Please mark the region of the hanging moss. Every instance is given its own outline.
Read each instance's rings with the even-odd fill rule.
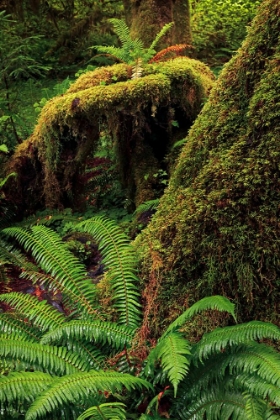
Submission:
[[[280,144],[279,140],[280,126],[279,120],[280,110],[280,9],[278,0],[265,0],[262,5],[243,46],[225,68],[211,93],[210,98],[192,127],[167,190],[151,223],[135,242],[142,259],[142,276],[146,279],[144,295],[154,302],[153,306],[147,304],[147,324],[160,326],[162,320],[170,315],[178,303],[217,293],[227,295],[241,304],[243,321],[253,316],[272,319],[279,324],[280,294],[280,226],[279,222],[280,184]],[[155,289],[155,275],[158,280]]]
[[[84,187],[81,182],[87,158],[92,155],[97,145],[101,129],[105,125],[117,143],[119,167],[123,185],[128,191],[131,200],[137,204],[153,196],[154,182],[153,174],[161,167],[164,158],[172,141],[172,119],[180,119],[181,129],[188,129],[199,112],[213,84],[213,76],[209,69],[203,64],[188,58],[179,58],[169,62],[149,65],[143,68],[143,77],[134,80],[130,79],[131,67],[124,64],[101,68],[83,75],[71,86],[66,94],[51,99],[42,110],[38,123],[31,137],[17,149],[9,165],[9,170],[17,171],[18,175],[14,193],[23,199],[24,208],[32,207],[28,195],[23,194],[23,190],[29,190],[32,196],[36,197],[36,207],[78,207],[82,205]],[[32,173],[26,178],[26,164]]]

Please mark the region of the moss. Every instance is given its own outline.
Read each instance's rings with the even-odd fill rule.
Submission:
[[[215,293],[227,295],[239,303],[239,314],[245,320],[253,316],[267,319],[279,314],[280,294],[279,282],[280,274],[279,256],[280,252],[279,239],[280,235],[279,214],[280,190],[280,149],[279,145],[280,69],[279,52],[280,9],[278,0],[265,0],[262,5],[245,42],[237,54],[224,69],[205,106],[191,129],[168,188],[151,223],[136,241],[136,245],[142,255],[142,277],[150,279],[146,286],[147,294],[153,282],[151,278],[154,256],[162,262],[158,276],[161,286],[157,294],[160,307],[166,300],[170,278],[175,284],[168,306],[172,307],[180,290],[184,287],[185,293],[195,299]],[[152,323],[156,325],[159,321],[157,314],[151,313]]]
[[[155,186],[151,181],[153,174],[162,167],[164,158],[172,141],[172,118],[182,120],[182,131],[189,127],[199,112],[213,82],[213,75],[203,64],[187,58],[179,58],[169,62],[144,66],[143,77],[133,80],[127,79],[130,73],[129,66],[121,64],[99,69],[81,76],[70,88],[67,93],[50,100],[43,109],[33,134],[16,152],[10,165],[10,169],[16,168],[19,180],[18,189],[22,189],[24,180],[24,166],[23,157],[39,162],[40,172],[36,174],[36,185],[40,185],[40,192],[31,186],[40,198],[42,207],[81,207],[83,202],[83,186],[80,180],[86,164],[87,157],[93,153],[98,143],[100,127],[105,125],[118,144],[118,162],[124,187],[128,189],[129,199],[138,204],[153,197]],[[28,207],[29,198],[23,202]],[[31,149],[33,154],[29,157]]]

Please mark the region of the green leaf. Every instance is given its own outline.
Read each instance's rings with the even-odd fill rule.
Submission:
[[[107,403],[101,404],[98,406],[92,407],[86,410],[83,414],[79,416],[77,420],[84,420],[88,418],[89,417],[91,417],[91,420],[125,420],[126,418],[126,410],[124,409],[125,405],[125,404],[117,402],[113,402],[111,403]]]
[[[166,372],[168,377],[174,388],[174,392],[175,398],[177,393],[178,385],[188,372],[191,358],[185,356],[190,356],[191,354],[190,350],[191,346],[189,342],[179,333],[171,333],[163,339],[159,341],[157,345],[152,351],[148,357],[147,362],[146,373],[150,368],[151,364],[155,364],[157,360],[161,361],[162,368],[164,372]]]
[[[162,337],[165,337],[166,335],[182,326],[185,322],[189,320],[194,316],[203,311],[211,309],[216,310],[223,312],[227,312],[232,315],[235,320],[236,320],[235,312],[234,311],[235,305],[226,298],[222,296],[216,295],[217,296],[206,297],[200,300],[193,305],[188,309],[181,315],[169,326],[165,332]]]
[[[88,395],[94,393],[98,394],[101,392],[108,391],[113,393],[117,391],[120,392],[124,388],[128,390],[137,389],[142,390],[142,388],[146,388],[152,390],[152,385],[148,382],[139,378],[134,377],[128,374],[124,374],[116,372],[89,371],[84,373],[75,374],[60,378],[55,379],[51,386],[37,398],[29,409],[26,414],[26,420],[34,420],[38,418],[38,416],[44,416],[54,410],[70,403],[77,404]]]

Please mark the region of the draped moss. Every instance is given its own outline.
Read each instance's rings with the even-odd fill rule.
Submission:
[[[167,62],[143,66],[143,76],[132,81],[132,66],[122,64],[101,68],[83,75],[72,85],[66,93],[50,100],[43,109],[34,132],[28,140],[18,147],[9,165],[9,171],[16,171],[18,175],[11,194],[26,208],[77,206],[83,201],[83,176],[87,158],[93,154],[104,126],[109,131],[116,146],[121,178],[131,200],[138,204],[153,197],[155,177],[152,175],[161,167],[163,160],[172,144],[174,131],[186,132],[201,109],[213,84],[213,75],[206,65],[184,56]],[[174,128],[173,120],[179,121],[180,129]]]
[[[150,224],[136,240],[136,246],[140,253],[142,276],[145,281],[146,319],[150,326],[160,325],[161,320],[174,316],[177,308],[193,299],[219,292],[232,298],[242,304],[242,313],[238,313],[244,320],[252,317],[269,318],[279,323],[280,287],[280,225],[279,221],[280,183],[280,9],[278,0],[264,0],[242,46],[235,56],[225,67],[210,95],[209,99],[191,129],[167,189],[161,200],[157,211]]]

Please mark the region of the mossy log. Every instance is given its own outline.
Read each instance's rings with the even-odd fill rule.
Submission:
[[[124,63],[101,68],[83,75],[70,87],[66,94],[56,97],[49,101],[43,109],[34,132],[30,138],[18,147],[9,164],[9,170],[19,173],[10,191],[11,198],[17,198],[23,207],[32,211],[40,208],[79,207],[83,202],[84,185],[82,176],[84,172],[87,158],[93,154],[99,139],[101,127],[106,126],[117,145],[120,171],[124,187],[128,190],[129,197],[137,205],[146,200],[153,198],[153,176],[159,168],[172,142],[174,131],[179,130],[171,124],[176,119],[179,123],[181,132],[186,132],[199,112],[213,84],[213,75],[205,65],[195,60],[184,57],[158,64],[148,65],[143,68],[143,77],[131,81],[132,68]]]
[[[142,276],[145,280],[146,320],[150,326],[162,325],[161,321],[176,314],[176,307],[181,312],[181,305],[207,295],[223,293],[237,302],[240,316],[245,320],[253,317],[268,318],[279,324],[280,294],[280,81],[280,11],[279,0],[266,0],[262,4],[245,41],[236,55],[225,67],[210,95],[209,99],[191,129],[170,181],[170,186],[164,193],[157,211],[150,224],[136,240],[136,245],[142,259]]]

